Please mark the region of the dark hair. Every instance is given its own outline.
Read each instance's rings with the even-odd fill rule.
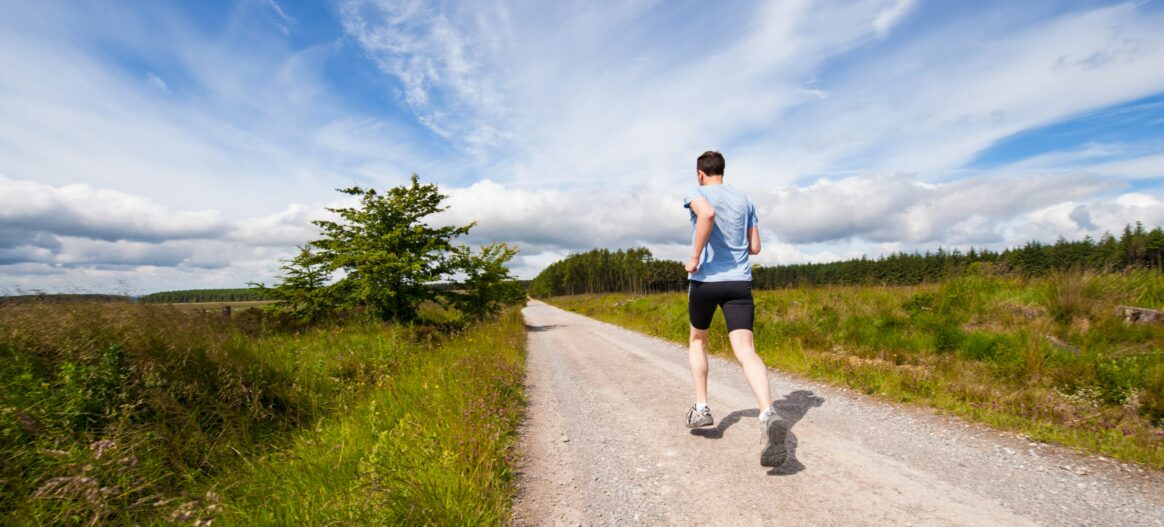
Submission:
[[[722,154],[717,151],[706,151],[697,160],[697,169],[705,174],[709,176],[723,176],[726,162]]]

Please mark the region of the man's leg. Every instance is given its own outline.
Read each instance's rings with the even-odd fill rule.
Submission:
[[[739,291],[733,299],[725,302],[723,308],[729,331],[729,338],[734,352],[744,371],[746,377],[753,390],[760,410],[761,439],[760,456],[760,465],[767,467],[775,467],[785,463],[787,451],[785,443],[788,427],[782,418],[774,412],[768,379],[767,369],[762,360],[755,352],[753,331],[754,315],[754,304],[750,282],[737,284]]]
[[[689,344],[689,360],[696,396],[696,404],[707,404],[707,392],[708,362],[706,348],[708,329],[701,330],[691,326]]]
[[[754,350],[753,331],[746,329],[735,329],[728,334],[736,356],[742,366],[759,404],[761,432],[760,465],[767,467],[777,467],[785,462],[787,454],[785,442],[789,427],[780,416],[774,413],[766,366]]]
[[[707,386],[708,364],[706,353],[707,331],[717,305],[714,300],[708,299],[702,283],[692,281],[689,288],[689,302],[688,306],[690,327],[689,350],[689,362],[696,394],[696,402],[687,413],[686,423],[689,428],[713,425],[714,421],[707,403]]]
[[[737,359],[742,366],[746,377],[753,391],[758,403],[758,407],[761,412],[771,407],[773,402],[770,393],[767,368],[754,349],[753,330],[737,329],[729,332],[729,339],[734,353]],[[706,369],[704,379],[704,392],[706,392]],[[694,358],[692,358],[692,368],[694,372]],[[694,350],[694,343],[691,349]]]

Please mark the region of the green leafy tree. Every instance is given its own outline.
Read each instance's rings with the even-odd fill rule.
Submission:
[[[522,302],[525,297],[520,285],[511,277],[506,265],[518,251],[504,244],[487,245],[476,254],[465,246],[453,244],[457,237],[467,234],[473,225],[434,227],[425,222],[426,218],[447,209],[441,205],[445,198],[434,184],[422,184],[414,173],[409,184],[389,189],[384,194],[354,186],[339,191],[359,198],[358,206],[327,209],[340,217],[336,220],[322,220],[313,222],[321,229],[321,238],[301,247],[299,255],[285,262],[279,284],[272,288],[259,284],[250,284],[282,301],[279,307],[309,322],[318,321],[339,307],[363,307],[381,319],[407,322],[417,320],[421,303],[429,300],[457,308],[468,318],[482,318],[499,311],[503,305]],[[460,276],[466,277],[462,283],[453,279]]]
[[[343,193],[359,197],[360,206],[328,209],[341,217],[339,221],[318,220],[313,222],[322,229],[323,238],[312,242],[328,265],[330,271],[339,271],[343,277],[334,285],[348,305],[367,307],[380,318],[386,320],[411,321],[417,319],[419,305],[427,300],[436,300],[440,292],[431,285],[457,272],[461,260],[453,243],[454,238],[467,234],[473,225],[434,227],[424,222],[424,218],[447,209],[440,204],[447,197],[440,193],[435,184],[422,184],[414,173],[410,185],[392,188],[383,194],[356,186],[339,190]]]
[[[471,318],[482,318],[498,312],[502,306],[520,303],[526,298],[524,288],[509,275],[509,270],[506,265],[517,253],[517,249],[502,243],[495,243],[481,247],[480,254],[473,254],[467,247],[463,247],[458,251],[457,266],[465,277],[459,288],[447,292],[451,305],[465,316]]]

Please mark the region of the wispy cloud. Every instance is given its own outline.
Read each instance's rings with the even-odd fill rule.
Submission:
[[[415,111],[417,120],[439,136],[479,156],[499,147],[506,139],[508,102],[501,91],[503,71],[495,67],[499,43],[494,35],[508,31],[506,13],[502,7],[482,5],[460,9],[442,4],[418,1],[390,2],[360,0],[340,3],[340,11],[345,28],[386,73],[396,76],[403,85],[402,99]]]
[[[885,37],[893,27],[899,23],[910,11],[917,3],[915,0],[900,0],[893,5],[881,11],[873,21],[873,27],[875,32],[878,37]]]
[[[285,35],[289,35],[294,21],[276,0],[264,0],[267,6],[275,16],[273,18],[273,23],[275,23],[277,28]]]
[[[912,2],[792,2],[702,7],[708,16],[676,21],[670,6],[641,3],[597,6],[567,21],[560,13],[576,14],[569,5],[524,6],[520,9],[484,8],[477,4],[352,1],[344,4],[345,26],[380,64],[406,86],[405,97],[423,122],[458,145],[491,151],[500,166],[510,165],[514,179],[530,182],[631,178],[663,185],[687,170],[692,152],[715,146],[734,154],[736,174],[750,183],[787,182],[842,171],[913,171],[925,178],[945,178],[985,148],[1017,132],[1164,90],[1164,39],[1155,31],[1164,17],[1133,3],[1047,16],[1040,10],[1009,9],[1010,22],[986,8],[942,17],[941,7],[929,7],[930,25],[910,27],[887,41],[890,31],[924,9]],[[497,144],[479,140],[484,137],[504,138]],[[847,60],[858,49],[862,60]]]

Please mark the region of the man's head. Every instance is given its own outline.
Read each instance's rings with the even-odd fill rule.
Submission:
[[[726,163],[722,154],[717,151],[706,151],[697,160],[697,172],[702,172],[704,176],[723,176]]]

